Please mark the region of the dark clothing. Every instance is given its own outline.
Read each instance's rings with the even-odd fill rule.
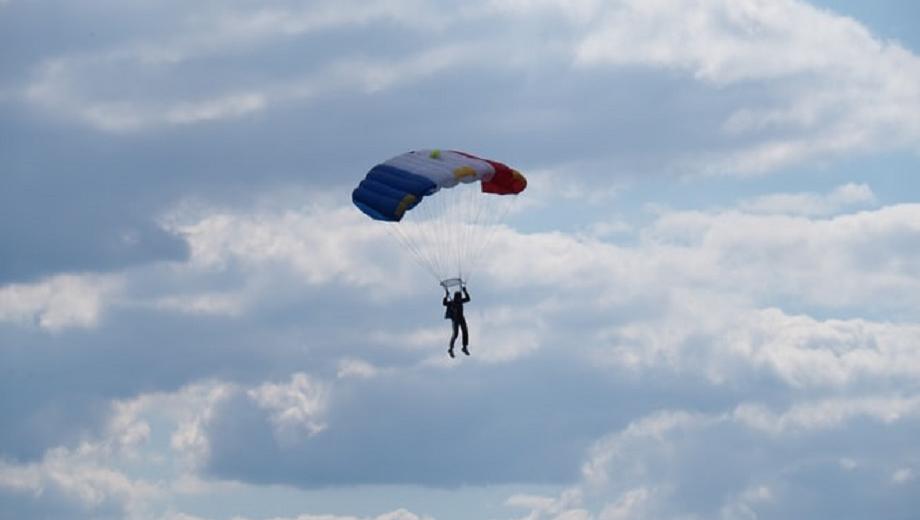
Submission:
[[[464,287],[462,298],[459,292],[455,293],[453,299],[448,299],[448,295],[444,297],[442,302],[445,307],[445,319],[451,319],[452,323],[452,336],[450,342],[449,352],[453,357],[453,348],[459,332],[462,332],[462,339],[463,351],[468,354],[467,348],[468,344],[468,329],[463,310],[463,304],[470,301],[470,296]]]
[[[462,317],[458,320],[452,320],[452,327],[453,331],[452,336],[450,342],[450,350],[453,350],[455,341],[458,336],[458,329],[462,331],[462,344],[465,349],[468,345],[468,333],[467,324],[464,317]]]
[[[464,318],[463,308],[463,304],[470,301],[469,293],[464,289],[464,295],[462,299],[457,294],[450,301],[446,295],[443,299],[443,305],[446,307],[444,319],[449,319],[456,320]]]

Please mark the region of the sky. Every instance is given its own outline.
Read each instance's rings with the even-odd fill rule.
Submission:
[[[915,518],[920,502],[920,12],[915,2],[763,0],[404,0],[226,1],[0,0],[0,518],[173,520],[533,520]],[[373,165],[404,151],[429,148],[462,150],[507,163],[527,175],[528,187],[500,226],[470,284],[471,356],[449,359],[440,288],[387,229],[354,208],[349,193]]]

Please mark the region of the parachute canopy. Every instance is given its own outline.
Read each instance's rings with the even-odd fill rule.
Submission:
[[[526,188],[526,180],[523,175],[502,163],[481,158],[459,151],[422,150],[405,153],[373,167],[352,194],[353,203],[367,215],[377,220],[400,221],[405,213],[420,203],[423,197],[432,195],[443,188],[452,188],[461,183],[480,182],[482,192],[499,195],[518,194]]]
[[[353,203],[365,214],[375,220],[388,222],[390,231],[416,259],[440,281],[455,278],[464,279],[481,255],[510,208],[511,201],[526,188],[527,182],[522,174],[502,163],[458,151],[418,150],[401,154],[373,167],[352,193]]]

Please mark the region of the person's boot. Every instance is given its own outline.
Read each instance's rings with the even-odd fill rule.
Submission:
[[[451,358],[454,358],[455,356],[453,351],[453,347],[451,347],[450,349],[449,347],[448,353]]]
[[[469,357],[470,353],[466,345],[465,344],[462,348],[462,352]]]

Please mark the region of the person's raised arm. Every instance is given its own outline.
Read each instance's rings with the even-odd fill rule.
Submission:
[[[463,289],[462,290],[464,295],[464,297],[462,301],[465,303],[470,301],[470,297],[468,292],[465,286],[461,288]]]

